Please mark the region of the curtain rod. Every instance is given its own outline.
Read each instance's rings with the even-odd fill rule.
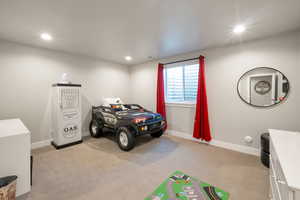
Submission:
[[[201,56],[200,57],[190,58],[192,59],[179,60],[167,63],[161,63],[164,65],[172,64],[182,62],[188,61],[195,60],[199,59]]]

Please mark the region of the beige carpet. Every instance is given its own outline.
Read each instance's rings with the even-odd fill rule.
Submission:
[[[230,199],[237,200],[266,200],[268,197],[268,170],[261,165],[258,157],[243,154],[190,141],[169,136],[164,136],[159,139],[153,139],[149,136],[139,137],[137,147],[130,152],[125,152],[121,151],[111,137],[99,138],[100,139],[88,138],[81,144],[60,150],[56,150],[52,147],[46,147],[33,151],[34,159],[33,184],[31,193],[21,199],[32,200],[142,200],[150,193],[170,174],[176,170],[180,170],[199,179],[221,188],[230,193]]]

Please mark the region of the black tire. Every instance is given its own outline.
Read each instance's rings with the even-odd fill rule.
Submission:
[[[89,129],[91,137],[98,138],[102,136],[103,134],[103,123],[101,121],[93,120],[90,122]]]
[[[117,136],[116,134],[118,144],[121,150],[125,151],[129,151],[134,148],[135,144],[135,138],[134,133],[131,132],[128,128],[124,127],[120,127],[117,132]]]
[[[151,133],[151,136],[154,138],[158,138],[162,136],[164,132],[165,131],[161,130],[160,131],[153,133]]]

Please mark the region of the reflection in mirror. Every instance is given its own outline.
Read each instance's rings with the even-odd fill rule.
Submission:
[[[238,86],[238,93],[242,100],[251,105],[261,107],[266,107],[274,105],[279,103],[284,100],[287,96],[289,91],[289,82],[287,78],[279,71],[272,68],[262,67],[260,68],[255,68],[247,72],[239,79]]]

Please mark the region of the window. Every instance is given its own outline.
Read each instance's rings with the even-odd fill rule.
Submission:
[[[192,61],[194,62],[189,61],[189,62],[176,63],[176,66],[175,64],[165,65],[164,74],[165,79],[165,84],[166,102],[171,103],[193,103],[196,101],[198,82],[198,77],[199,65],[197,61]]]

